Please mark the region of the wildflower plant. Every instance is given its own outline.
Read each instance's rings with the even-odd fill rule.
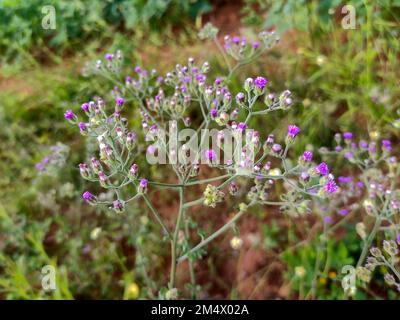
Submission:
[[[296,215],[308,213],[313,198],[325,198],[336,192],[338,188],[329,168],[325,163],[313,163],[313,153],[307,150],[290,160],[290,148],[301,136],[301,130],[295,123],[288,126],[285,139],[277,139],[272,132],[265,137],[251,127],[252,118],[263,117],[278,110],[288,110],[294,105],[289,89],[278,94],[268,90],[268,80],[263,75],[245,79],[241,92],[231,92],[229,87],[230,79],[239,68],[257,58],[276,41],[275,35],[265,32],[260,35],[260,40],[249,44],[243,39],[226,36],[224,49],[217,40],[218,29],[208,24],[200,33],[202,39],[212,38],[221,50],[228,69],[228,75],[210,79],[210,65],[207,61],[199,65],[190,57],[185,65],[178,65],[164,76],[160,76],[154,69],[150,71],[139,66],[134,68],[131,75],[123,77],[121,73],[122,52],[106,55],[104,60],[97,61],[93,67],[95,74],[107,78],[115,84],[110,105],[108,98],[82,103],[82,114],[76,115],[71,111],[65,112],[65,118],[90,141],[98,145],[98,154],[78,166],[83,178],[113,192],[115,198],[111,201],[102,201],[92,191],[85,191],[82,197],[89,205],[106,206],[119,215],[128,210],[132,201],[143,200],[164,233],[164,239],[170,242],[171,265],[168,287],[160,290],[160,298],[176,298],[179,292],[176,287],[176,270],[179,263],[188,259],[192,288],[197,288],[194,264],[203,255],[208,244],[222,234],[234,228],[237,221],[254,205],[277,206],[285,213]],[[236,207],[236,214],[220,228],[210,235],[204,235],[199,243],[193,243],[190,228],[197,228],[194,213],[200,205],[215,208],[226,202],[235,202],[240,202]],[[171,229],[154,205],[151,193],[155,189],[169,189],[179,196],[179,206]],[[175,183],[159,181],[144,174],[151,167],[173,173]],[[141,128],[132,128],[124,115],[125,109],[133,109],[141,118]],[[199,198],[189,201],[186,196],[199,187],[204,192]],[[203,171],[209,174],[209,178],[201,179],[199,174]],[[238,190],[244,190],[245,200],[241,199]],[[228,57],[238,63],[232,67]]]
[[[339,133],[335,135],[336,147],[330,151],[323,147],[320,152],[327,155],[341,157],[356,169],[357,174],[350,176],[338,176],[340,190],[331,200],[330,207],[335,208],[338,215],[344,217],[354,213],[360,213],[361,219],[355,225],[355,230],[362,240],[361,253],[356,264],[357,278],[367,284],[371,279],[372,273],[377,266],[385,266],[389,271],[385,273],[386,284],[399,288],[398,281],[399,274],[395,266],[398,261],[397,257],[398,252],[397,245],[400,241],[400,227],[398,218],[400,211],[400,192],[399,185],[400,167],[391,141],[387,139],[380,139],[378,131],[371,131],[369,141],[361,140],[357,141],[351,132]],[[389,255],[388,259],[378,248],[372,246],[378,238],[384,238],[384,251]],[[396,282],[392,274],[397,278]]]

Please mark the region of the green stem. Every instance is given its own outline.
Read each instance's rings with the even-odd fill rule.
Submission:
[[[232,225],[245,214],[246,211],[239,211],[231,220],[215,232],[205,239],[203,240],[197,245],[182,256],[178,259],[178,263],[180,263],[186,259],[187,259],[189,255],[195,252],[205,246],[213,240],[224,233],[231,228]],[[251,203],[247,206],[249,207],[254,203]]]
[[[167,235],[169,239],[172,239],[172,237],[168,229],[162,220],[160,216],[156,210],[151,203],[147,196],[148,195],[143,194],[142,196],[146,203],[148,207],[149,207],[156,219],[159,223],[163,229],[164,231]]]
[[[375,222],[374,226],[365,243],[361,254],[356,266],[357,267],[361,266],[364,261],[367,254],[369,250],[371,244],[377,233],[379,229],[381,224],[381,220],[382,220],[380,216],[378,216],[375,221]]]
[[[177,258],[176,260],[177,254],[177,242],[178,242],[180,226],[181,222],[184,212],[183,201],[184,195],[184,191],[183,186],[179,191],[179,196],[180,200],[178,217],[176,223],[175,229],[173,237],[171,241],[171,269],[169,287],[172,290],[175,286],[176,270],[177,264]]]

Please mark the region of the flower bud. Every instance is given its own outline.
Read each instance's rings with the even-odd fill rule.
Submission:
[[[81,176],[84,178],[89,178],[90,174],[90,172],[87,164],[85,163],[81,163],[80,165],[79,163],[79,168]]]
[[[82,196],[83,200],[90,204],[95,204],[96,200],[97,200],[95,196],[88,191],[85,191]]]
[[[135,133],[133,132],[129,132],[126,137],[126,146],[128,150],[132,150],[136,143],[137,139],[137,137]]]
[[[245,81],[244,85],[244,89],[248,92],[252,91],[254,87],[254,80],[251,78],[247,78]]]
[[[138,189],[138,193],[146,193],[148,188],[148,180],[144,178],[142,178],[139,183]]]
[[[125,205],[124,204],[121,200],[116,200],[114,201],[113,202],[113,208],[116,213],[122,213],[124,210]]]

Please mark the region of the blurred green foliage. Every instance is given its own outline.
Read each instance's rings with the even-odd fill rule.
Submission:
[[[184,0],[110,0],[106,1],[90,0],[60,0],[49,2],[45,0],[1,0],[0,5],[0,55],[3,62],[25,59],[28,54],[32,54],[36,58],[45,59],[49,52],[62,53],[76,51],[85,46],[86,42],[94,39],[106,41],[111,41],[117,31],[127,34],[134,33],[137,28],[150,31],[159,31],[166,27],[175,26],[184,26],[185,22],[196,17],[201,14],[210,10],[210,6],[207,0],[188,1]],[[56,26],[55,30],[42,28],[42,20],[46,13],[41,9],[50,4],[55,8],[56,20]]]

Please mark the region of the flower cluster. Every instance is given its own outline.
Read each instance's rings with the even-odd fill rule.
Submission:
[[[113,91],[113,101],[109,107],[102,98],[83,103],[81,107],[84,118],[69,110],[64,113],[65,118],[85,136],[98,147],[98,154],[78,166],[83,179],[95,182],[113,193],[113,199],[105,202],[89,191],[85,191],[82,196],[87,203],[94,205],[105,205],[118,214],[129,209],[129,202],[141,198],[162,228],[166,237],[171,241],[171,274],[168,293],[175,289],[175,274],[177,263],[189,257],[190,266],[208,242],[215,238],[214,233],[195,246],[190,246],[190,233],[182,225],[188,225],[185,212],[197,204],[215,207],[221,202],[230,201],[226,188],[232,197],[239,197],[238,190],[247,197],[248,203],[240,203],[237,214],[216,233],[227,231],[251,206],[258,204],[278,206],[285,213],[297,215],[309,212],[312,199],[327,198],[338,191],[338,186],[326,163],[314,163],[312,151],[306,150],[294,161],[289,159],[292,154],[291,146],[301,137],[301,129],[295,124],[288,125],[286,137],[282,143],[271,131],[265,138],[251,126],[253,117],[262,116],[277,110],[287,110],[294,104],[289,90],[277,94],[269,91],[267,78],[262,75],[246,79],[241,92],[233,93],[229,87],[229,79],[233,71],[231,67],[228,77],[209,78],[210,65],[207,61],[198,66],[193,58],[189,58],[186,64],[178,65],[164,76],[158,76],[155,70],[150,72],[139,66],[133,69],[134,75],[125,77],[125,81],[121,82],[120,68],[121,52],[105,55],[105,61],[98,61],[94,66],[96,73],[114,81],[117,85]],[[153,188],[165,188],[177,192],[180,200],[175,229],[171,232],[152,203],[147,191]],[[262,44],[254,43],[249,47],[242,39],[226,38],[225,48],[229,55],[241,59],[250,58],[248,51],[253,53],[266,48],[268,33],[262,33]],[[140,170],[139,165],[150,167],[161,162],[152,162],[161,157],[175,177],[175,183],[168,183],[141,176],[141,172],[148,172],[151,170]],[[123,114],[132,106],[141,118],[141,128],[132,128]],[[185,201],[186,190],[197,185],[203,190],[201,197],[192,201]],[[185,129],[190,129],[201,136],[174,140]],[[210,149],[208,138],[201,130],[215,130],[215,142]],[[225,150],[232,150],[233,157],[218,162],[220,151],[224,151],[224,157],[229,153]],[[216,38],[215,30],[208,26],[202,36]],[[192,154],[193,140],[206,147]],[[211,173],[212,177],[200,180],[200,172]]]
[[[400,271],[396,267],[396,257],[399,251],[398,248],[398,244],[393,240],[383,240],[383,253],[380,248],[374,247],[370,249],[370,256],[366,260],[365,266],[361,266],[357,268],[357,275],[361,281],[368,282],[370,281],[373,272],[377,267],[381,266],[385,267],[384,279],[387,284],[396,288],[399,293],[400,291]]]

